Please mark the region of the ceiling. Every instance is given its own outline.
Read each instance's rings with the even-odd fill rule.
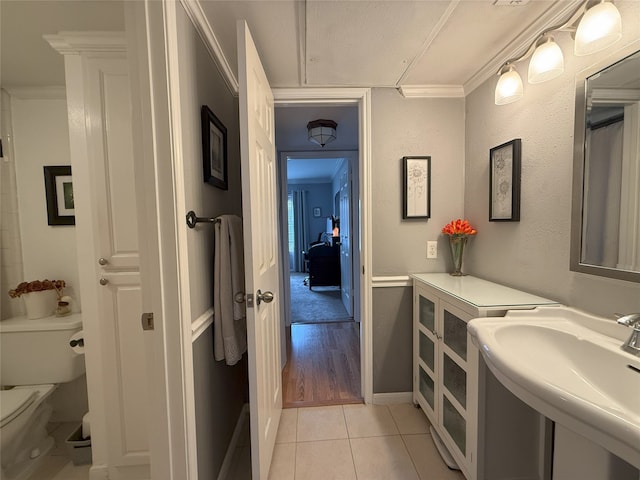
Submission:
[[[566,17],[580,0],[223,0],[200,0],[199,4],[233,73],[237,78],[236,20],[246,18],[273,87],[312,86],[338,86],[395,87],[418,85],[459,86],[467,93],[496,72],[501,63],[514,54],[513,49],[523,49],[545,27],[556,21],[558,15]],[[42,34],[68,30],[119,30],[124,28],[122,0],[0,0],[2,44],[2,84],[28,86],[63,85],[64,77],[61,57],[42,40]]]

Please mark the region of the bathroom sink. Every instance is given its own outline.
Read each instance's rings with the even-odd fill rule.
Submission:
[[[480,350],[488,367],[504,385],[523,401],[547,417],[588,438],[640,469],[640,359],[619,348],[631,332],[628,328],[618,325],[612,320],[594,316],[566,307],[556,306],[524,311],[509,311],[505,317],[480,318],[469,321],[468,328],[472,340]]]

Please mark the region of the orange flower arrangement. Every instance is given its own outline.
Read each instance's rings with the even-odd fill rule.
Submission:
[[[34,292],[49,290],[56,290],[59,299],[62,295],[63,290],[66,285],[65,280],[50,280],[46,279],[42,281],[38,280],[29,282],[21,282],[15,289],[9,290],[8,294],[12,298],[17,298],[24,294]]]
[[[477,230],[471,226],[467,220],[457,219],[458,220],[453,220],[442,229],[442,233],[448,235],[477,235]]]

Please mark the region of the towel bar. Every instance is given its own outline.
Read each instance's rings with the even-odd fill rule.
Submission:
[[[219,218],[207,217],[198,217],[194,211],[189,211],[186,216],[186,222],[188,227],[194,229],[197,223],[217,223],[221,220]]]

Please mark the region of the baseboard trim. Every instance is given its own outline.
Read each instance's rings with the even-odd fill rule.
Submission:
[[[413,392],[394,392],[390,393],[373,393],[373,404],[380,405],[396,404],[407,403],[413,403]]]
[[[233,480],[228,478],[229,472],[231,467],[234,455],[237,448],[244,425],[249,416],[249,404],[245,402],[239,416],[222,464],[218,475],[217,480]]]

